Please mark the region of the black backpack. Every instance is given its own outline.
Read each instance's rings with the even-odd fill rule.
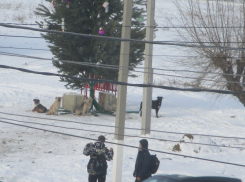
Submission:
[[[104,162],[104,158],[100,155],[101,148],[102,149],[104,144],[103,144],[100,142],[95,142],[93,145],[92,156],[93,154],[93,160],[92,164],[93,168],[94,171],[99,174],[100,173],[106,170],[107,169],[107,165],[105,161]]]
[[[151,173],[154,174],[157,172],[158,168],[159,168],[160,162],[156,155],[151,155],[151,159],[150,164]]]

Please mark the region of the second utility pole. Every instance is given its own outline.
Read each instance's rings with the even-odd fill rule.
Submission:
[[[152,87],[147,87],[143,88],[143,98],[142,113],[142,117],[141,134],[143,135],[150,134],[151,124],[151,117],[152,97]],[[145,59],[144,80],[144,84],[151,84],[153,83],[153,79],[152,60],[153,48],[153,44],[146,43],[145,46]],[[146,37],[146,41],[153,41],[154,25],[155,0],[148,0],[147,3],[147,18]]]
[[[124,130],[125,122],[126,106],[127,86],[119,85],[118,88],[117,104],[116,111],[116,118],[115,131],[114,142],[120,144],[124,144]],[[127,83],[128,77],[128,73],[130,42],[128,41],[122,41],[121,43],[120,56],[120,61],[119,66],[123,69],[119,69],[119,72],[118,81]],[[122,178],[123,152],[123,146],[114,144],[114,150],[112,178],[112,182],[121,182]],[[130,39],[131,31],[131,24],[132,14],[133,0],[124,0],[123,20],[122,29],[122,33],[121,38]]]

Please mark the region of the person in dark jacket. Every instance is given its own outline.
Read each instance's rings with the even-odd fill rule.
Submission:
[[[87,170],[89,174],[88,181],[91,182],[100,182],[105,182],[106,180],[107,168],[107,164],[106,160],[109,161],[113,159],[113,150],[111,147],[109,151],[105,146],[104,141],[105,143],[105,137],[101,135],[101,136],[98,137],[98,141],[94,143],[91,142],[86,145],[83,151],[83,154],[87,156],[90,156],[90,158],[89,162],[87,166]]]
[[[139,141],[139,149],[136,161],[135,168],[133,175],[136,179],[135,182],[140,182],[151,177],[151,173],[150,164],[151,156],[148,150],[148,141],[145,139],[143,139]]]

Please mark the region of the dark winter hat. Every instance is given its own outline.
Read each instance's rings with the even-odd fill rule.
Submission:
[[[101,134],[98,138],[98,141],[105,142],[105,137],[102,135]]]
[[[146,148],[144,149],[148,149],[148,141],[145,139],[143,139],[139,141],[141,144],[143,149]]]

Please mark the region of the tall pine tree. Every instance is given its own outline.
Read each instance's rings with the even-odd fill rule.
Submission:
[[[109,6],[109,11],[106,13],[103,6],[104,0],[57,0],[53,1],[55,5],[53,11],[41,4],[36,10],[36,14],[45,18],[49,26],[49,30],[54,30],[61,31],[61,25],[62,18],[65,18],[65,31],[93,35],[98,35],[99,28],[102,27],[105,32],[105,36],[117,37],[121,37],[123,10],[123,1],[119,0],[108,0]],[[50,33],[42,34],[42,37],[50,43],[50,49],[55,58],[62,60],[67,60],[80,62],[95,63],[114,65],[119,65],[120,49],[121,41],[111,41],[103,39],[88,38]],[[53,62],[53,65],[58,68],[59,73],[65,74],[82,78],[88,78],[89,74],[92,70],[98,76],[106,79],[117,80],[118,76],[118,70],[114,69],[104,69],[80,65],[57,62]],[[145,11],[144,9],[136,5],[133,9],[131,36],[132,39],[144,40],[145,36],[145,32],[144,23],[138,21]],[[130,48],[130,55],[129,66],[134,67],[144,59],[144,44],[138,43],[131,43]],[[81,82],[76,80],[69,79],[61,77],[61,81],[66,83],[66,87],[70,89],[81,89]],[[142,4],[142,0],[134,0],[135,3]],[[36,22],[42,27],[43,22]],[[51,3],[51,0],[45,0],[47,1]],[[69,3],[69,7],[67,7],[68,1]]]

